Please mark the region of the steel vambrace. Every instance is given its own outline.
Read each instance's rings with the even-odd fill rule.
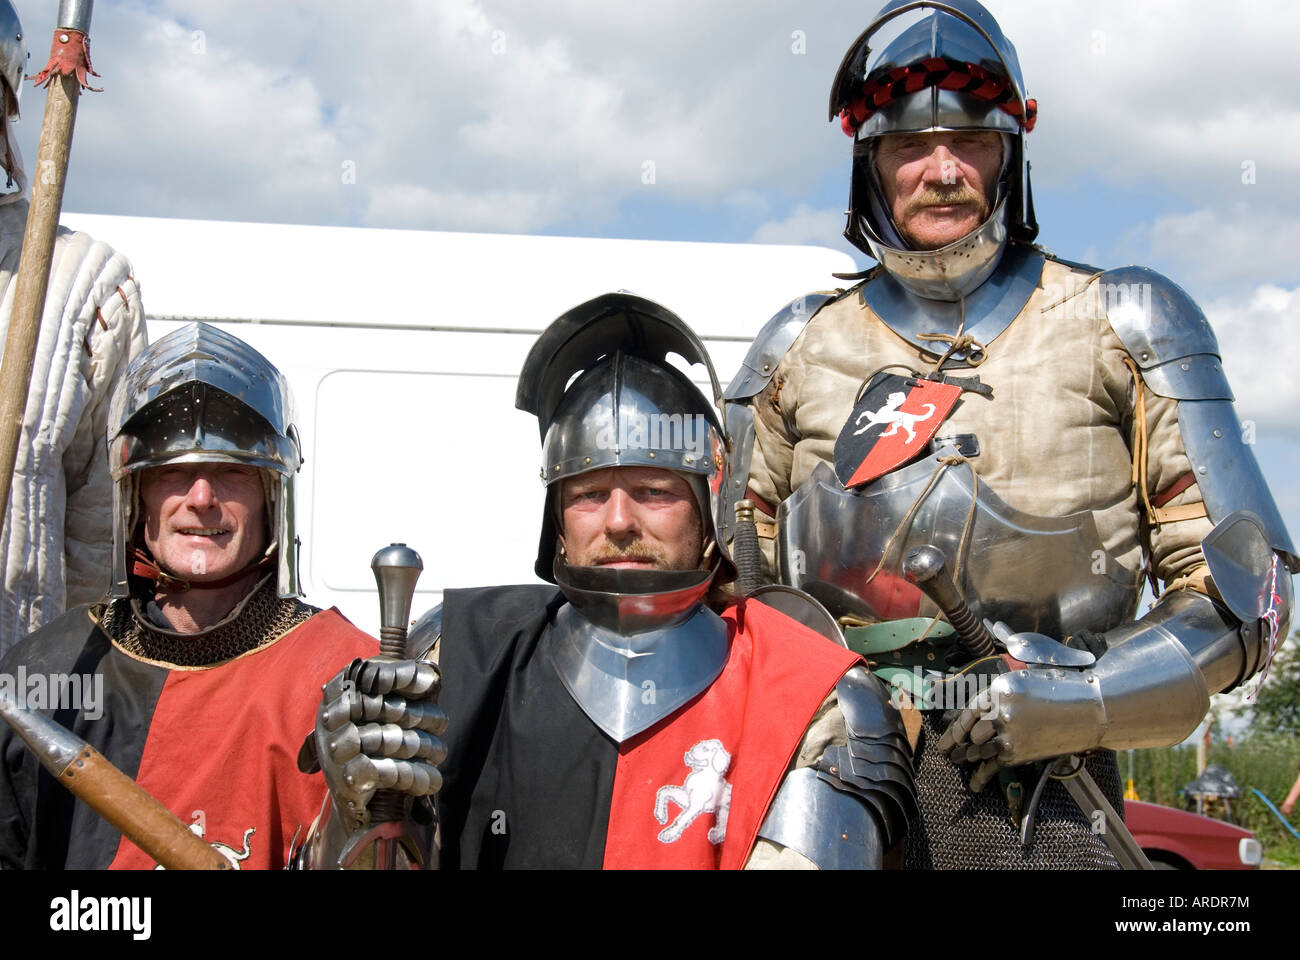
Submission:
[[[939,746],[956,762],[987,760],[1004,767],[1100,748],[1115,750],[1165,746],[1179,742],[1192,733],[1208,711],[1209,696],[1246,680],[1260,667],[1267,652],[1259,620],[1242,625],[1224,606],[1194,590],[1181,590],[1165,596],[1144,619],[1123,625],[1105,633],[1107,650],[1087,669],[1030,663],[997,677],[945,734]],[[1289,579],[1283,587],[1289,607]]]

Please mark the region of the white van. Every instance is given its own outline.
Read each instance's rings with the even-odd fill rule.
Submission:
[[[64,214],[63,223],[110,243],[133,261],[142,290],[151,341],[194,319],[215,323],[254,346],[287,374],[295,393],[306,460],[297,485],[302,584],[307,601],[336,607],[361,628],[377,634],[379,604],[369,563],[376,550],[394,541],[410,544],[424,557],[413,616],[439,602],[443,588],[532,581],[544,492],[539,478],[540,442],[535,419],[513,408],[517,374],[536,336],[561,312],[599,294],[622,289],[659,302],[685,319],[706,342],[723,385],[735,373],[751,338],[777,309],[803,293],[836,285],[830,274],[856,269],[849,255],[824,248],[450,233]]]

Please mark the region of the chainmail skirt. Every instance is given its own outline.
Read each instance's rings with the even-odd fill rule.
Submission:
[[[1053,780],[1045,787],[1039,806],[1035,836],[1028,850],[1021,846],[1018,829],[1011,823],[1008,807],[996,775],[980,794],[971,794],[968,784],[975,765],[956,766],[936,748],[944,729],[941,712],[925,712],[915,760],[920,821],[911,824],[905,841],[903,866],[907,869],[1118,869],[1118,864],[1102,836],[1094,833],[1092,820],[1081,811],[1062,784]],[[1103,751],[1088,756],[1086,767],[1116,811],[1123,814],[1119,769],[1113,752]],[[1024,784],[1026,807],[1035,784]]]

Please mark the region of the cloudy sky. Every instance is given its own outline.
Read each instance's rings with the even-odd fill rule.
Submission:
[[[77,212],[318,224],[638,238],[823,244],[850,250],[841,239],[850,143],[825,115],[829,82],[846,47],[865,25],[874,4],[722,0],[619,4],[582,0],[379,0],[365,5],[337,0],[98,0],[91,48],[106,91],[83,100],[64,208]],[[1300,428],[1295,425],[1300,354],[1294,321],[1300,302],[1300,103],[1295,92],[1294,39],[1300,32],[1300,4],[1262,0],[1241,4],[1155,0],[989,0],[988,5],[1016,46],[1041,118],[1030,139],[1041,242],[1064,257],[1105,266],[1145,263],[1176,279],[1204,306],[1220,336],[1243,419],[1254,420],[1257,448],[1293,530],[1300,531]],[[37,68],[45,55],[55,0],[18,0]],[[36,150],[42,94],[26,91],[21,139],[30,166]]]

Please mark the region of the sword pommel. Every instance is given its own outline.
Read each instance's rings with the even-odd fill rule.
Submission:
[[[982,658],[994,656],[997,650],[992,637],[982,623],[977,620],[946,569],[946,561],[942,551],[927,543],[912,550],[903,559],[903,572],[908,581],[916,585],[939,607],[970,654]]]
[[[374,573],[379,592],[381,628],[381,650],[384,655],[400,658],[404,656],[406,636],[415,586],[423,570],[422,559],[416,551],[401,543],[395,543],[378,551],[372,560],[371,568]]]

